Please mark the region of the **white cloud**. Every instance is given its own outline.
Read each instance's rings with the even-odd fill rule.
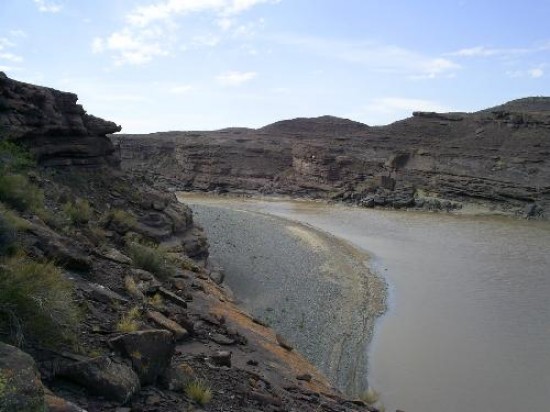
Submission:
[[[45,0],[33,0],[37,7],[40,12],[52,13],[56,13],[60,12],[63,8],[63,6],[62,5],[58,3]]]
[[[543,76],[544,74],[544,72],[542,68],[534,68],[527,71],[531,78],[539,78]]]
[[[428,56],[418,52],[396,46],[370,42],[356,43],[309,37],[278,37],[278,41],[283,44],[299,47],[311,52],[327,58],[341,60],[351,63],[360,64],[375,72],[403,74],[413,77],[420,77],[433,78],[448,74],[459,69],[460,65],[449,59],[439,56]]]
[[[20,56],[7,52],[9,53],[0,52],[0,59],[6,60],[13,63],[19,63],[23,61],[23,58]]]
[[[413,111],[442,112],[447,112],[451,111],[449,108],[435,101],[422,99],[402,97],[385,97],[372,99],[369,103],[358,110],[352,113],[347,114],[346,117],[359,119],[370,125],[382,125],[411,116]]]
[[[214,14],[213,27],[219,31],[223,32],[232,28],[236,24],[235,16],[253,7],[263,3],[276,3],[280,0],[163,0],[136,7],[126,17],[126,26],[108,36],[97,38],[92,41],[91,48],[94,53],[109,52],[113,54],[117,65],[128,64],[137,65],[147,63],[157,57],[170,55],[176,50],[187,50],[186,46],[178,43],[179,27],[176,23],[176,19],[192,14],[208,12]],[[215,33],[203,33],[193,36],[188,34],[193,46],[204,46],[213,47],[218,45],[223,38]],[[243,34],[250,34],[256,26],[252,25],[240,25],[234,31]]]
[[[128,16],[128,20],[132,25],[141,26],[146,26],[156,21],[163,20],[167,20],[177,15],[185,15],[199,12],[210,11],[225,17],[238,14],[262,3],[272,3],[277,2],[272,0],[164,0],[145,6],[138,7]]]
[[[232,71],[234,72],[229,72],[221,74],[215,78],[221,84],[225,86],[238,86],[243,84],[253,79],[257,76],[257,72],[244,72]]]
[[[193,90],[195,88],[191,85],[177,85],[179,86],[175,86],[169,89],[169,93],[173,94],[177,94],[177,95],[181,94],[185,94]]]

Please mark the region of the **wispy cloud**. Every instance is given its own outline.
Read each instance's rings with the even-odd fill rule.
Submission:
[[[257,72],[246,72],[232,71],[234,72],[229,72],[221,74],[215,78],[221,84],[225,86],[238,86],[243,84],[253,79],[257,76]]]
[[[544,65],[540,65],[542,66],[534,67],[529,69],[523,70],[510,70],[506,71],[506,75],[511,78],[524,78],[528,77],[534,79],[538,79],[545,76]]]
[[[0,63],[6,62],[11,63],[21,63],[25,59],[9,50],[15,48],[16,44],[8,38],[2,37],[0,40]]]
[[[63,5],[59,3],[46,0],[33,0],[37,7],[40,12],[51,13],[56,13],[60,12],[63,8]]]
[[[460,65],[448,58],[440,56],[431,56],[412,50],[397,46],[371,42],[364,42],[360,43],[311,37],[285,36],[275,39],[282,44],[297,47],[324,57],[362,65],[374,72],[403,74],[412,77],[436,77],[449,74],[459,69]]]
[[[550,42],[525,47],[513,48],[503,48],[483,46],[478,46],[462,49],[448,53],[446,53],[446,56],[467,58],[487,58],[492,57],[509,58],[513,58],[528,54],[532,54],[550,51]]]
[[[280,0],[162,0],[139,6],[130,11],[125,17],[126,25],[121,29],[107,36],[95,38],[92,43],[92,49],[94,53],[109,52],[113,54],[117,65],[128,64],[137,65],[147,63],[157,57],[170,55],[176,49],[185,49],[178,40],[179,27],[177,20],[186,16],[199,13],[209,13],[213,14],[212,30],[224,32],[231,29],[243,35],[251,32],[256,27],[252,25],[238,25],[235,19],[237,15],[262,3],[276,3]],[[214,33],[201,34],[190,36],[192,47],[205,46],[212,47],[218,45],[221,41],[221,37]]]

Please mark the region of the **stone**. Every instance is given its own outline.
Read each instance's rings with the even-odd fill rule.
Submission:
[[[210,339],[215,342],[221,345],[227,346],[235,344],[235,340],[232,339],[228,337],[218,333],[215,333],[210,335]]]
[[[219,367],[231,367],[231,359],[232,353],[228,351],[217,351],[209,357],[209,362],[213,365]]]
[[[299,380],[309,382],[312,380],[312,376],[310,374],[306,373],[302,374],[301,374],[295,377],[297,378],[295,379]]]
[[[125,255],[121,252],[118,250],[114,248],[107,248],[106,250],[102,250],[98,252],[99,255],[114,262],[124,264],[130,264],[132,263],[132,259]]]
[[[217,271],[212,271],[209,275],[210,279],[211,279],[218,285],[223,283],[225,276],[224,272],[215,270]]]
[[[15,411],[34,412],[43,412],[45,407],[44,391],[38,370],[33,358],[28,354],[13,346],[2,343],[0,343],[0,411],[5,412]]]
[[[170,291],[162,287],[158,289],[158,292],[166,299],[184,308],[187,308],[187,302],[183,299],[177,295]]]
[[[182,363],[175,366],[169,366],[164,373],[160,378],[160,384],[165,388],[172,391],[184,391],[187,384],[197,378],[193,369],[189,365]]]
[[[132,363],[132,367],[138,375],[142,385],[153,384],[169,365],[175,350],[175,344],[172,333],[166,330],[147,330],[128,333],[111,340],[110,344],[124,356],[130,359]]]
[[[47,412],[86,412],[86,411],[73,403],[61,398],[56,396],[50,392],[45,393],[45,399],[46,407]]]
[[[132,368],[115,362],[106,356],[103,356],[72,364],[64,367],[59,371],[58,376],[76,383],[87,389],[90,393],[102,396],[107,399],[116,401],[124,404],[130,400],[141,388],[139,377]]]
[[[281,335],[277,333],[276,336],[276,340],[279,345],[283,348],[289,351],[291,351],[293,350],[293,346]]]
[[[155,311],[147,311],[146,313],[147,317],[160,326],[166,329],[172,333],[176,341],[180,341],[190,336],[189,332],[177,323],[169,319],[163,315],[159,312]]]

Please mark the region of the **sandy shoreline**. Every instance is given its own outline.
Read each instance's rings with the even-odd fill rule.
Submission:
[[[355,396],[367,388],[367,348],[372,336],[376,319],[385,311],[386,287],[384,280],[371,269],[369,255],[341,239],[306,225],[275,216],[242,209],[223,198],[194,197],[181,199],[191,206],[198,222],[204,226],[211,245],[211,254],[214,262],[224,267],[226,274],[226,281],[244,307],[255,315],[267,321],[290,341],[340,388]]]

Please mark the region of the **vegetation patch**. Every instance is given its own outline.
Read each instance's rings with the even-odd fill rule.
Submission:
[[[187,384],[185,387],[185,392],[188,397],[201,405],[206,405],[212,399],[213,395],[212,391],[209,385],[204,381],[200,379],[195,379]]]
[[[28,211],[35,212],[43,209],[44,203],[44,195],[43,191],[29,181],[26,176],[19,174],[5,174],[0,176],[0,201],[1,201],[20,211]]]
[[[175,274],[175,267],[166,252],[162,248],[140,244],[135,242],[130,242],[127,247],[128,252],[134,263],[138,267],[152,273],[162,279],[166,279]]]
[[[86,199],[82,199],[78,198],[73,202],[67,202],[64,207],[64,211],[73,224],[77,225],[84,224],[88,223],[92,216],[93,211],[89,203]]]
[[[141,318],[141,312],[138,307],[134,307],[127,312],[123,314],[116,326],[116,331],[123,333],[128,333],[137,331],[140,327],[139,319]]]
[[[75,302],[72,285],[52,262],[37,262],[25,256],[14,256],[0,261],[0,329],[3,333],[8,335],[13,343],[19,346],[23,343],[24,339],[30,338],[49,345],[61,342],[67,342],[75,339],[80,319],[80,310]]]
[[[109,227],[119,233],[125,233],[131,230],[137,226],[137,218],[130,213],[120,209],[115,209],[108,212],[104,219],[105,226]]]

